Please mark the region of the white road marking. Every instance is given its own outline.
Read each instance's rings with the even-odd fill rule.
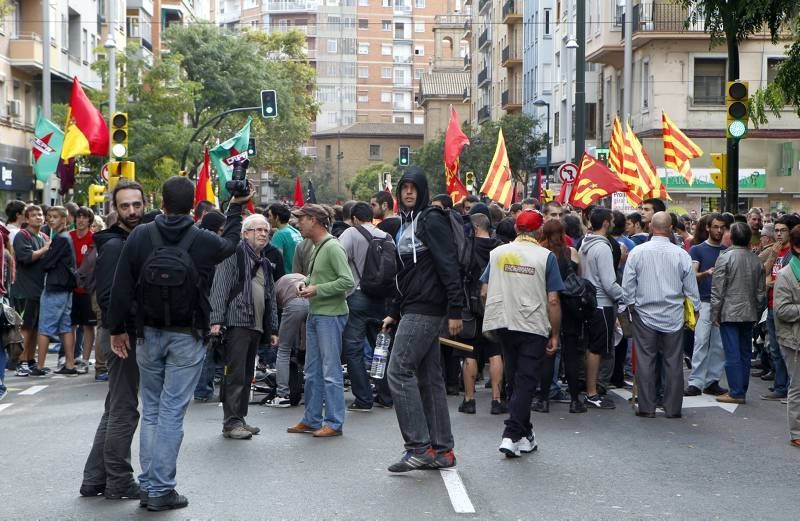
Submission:
[[[19,395],[33,395],[39,392],[47,387],[47,385],[35,385],[30,387],[24,391],[20,392]]]
[[[439,470],[448,492],[452,505],[456,513],[475,513],[475,509],[468,495],[461,478],[456,470]]]
[[[730,413],[734,413],[738,406],[738,404],[730,404],[718,402],[713,395],[702,394],[698,396],[684,396],[682,407],[687,408],[714,407],[718,407]],[[626,400],[630,399],[632,395],[630,391],[622,389],[612,389],[613,392]]]
[[[0,404],[0,412],[1,412],[15,404],[12,403],[8,403],[4,404]]]

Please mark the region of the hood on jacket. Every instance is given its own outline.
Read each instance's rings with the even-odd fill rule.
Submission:
[[[583,255],[587,254],[592,248],[599,244],[604,244],[610,247],[610,243],[607,238],[599,235],[587,235],[583,237],[580,252]]]
[[[187,230],[194,225],[193,219],[188,215],[166,215],[162,214],[156,216],[154,221],[166,242],[171,243],[179,242]]]
[[[425,208],[429,205],[429,195],[427,179],[424,174],[421,168],[414,166],[410,166],[397,183],[396,193],[398,204],[399,212],[405,222],[412,214],[417,215]],[[417,199],[414,208],[405,208],[401,196],[401,188],[405,182],[410,182],[417,188]]]
[[[115,224],[106,229],[98,232],[93,235],[93,239],[96,246],[99,250],[101,246],[113,239],[117,238],[125,240],[130,233],[124,229],[119,224]]]

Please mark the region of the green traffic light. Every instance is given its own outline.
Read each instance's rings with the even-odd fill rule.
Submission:
[[[728,132],[732,138],[741,138],[745,134],[747,129],[745,124],[741,121],[736,120],[731,123],[728,128]]]

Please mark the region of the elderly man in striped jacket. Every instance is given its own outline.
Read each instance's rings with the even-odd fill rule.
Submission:
[[[242,239],[235,253],[217,266],[212,287],[210,324],[212,336],[221,334],[222,327],[226,326],[225,351],[225,377],[222,384],[221,397],[224,415],[223,436],[232,439],[249,439],[260,432],[259,428],[247,424],[245,420],[248,410],[250,385],[254,374],[256,352],[263,339],[269,337],[272,345],[277,345],[278,319],[274,285],[270,263],[263,254],[269,239],[269,226],[264,215],[253,213],[242,222]]]

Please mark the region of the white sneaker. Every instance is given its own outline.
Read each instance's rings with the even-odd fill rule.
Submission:
[[[57,363],[57,369],[60,369],[65,366],[65,360],[66,360],[65,356],[60,356]]]
[[[267,401],[263,404],[269,407],[282,408],[287,408],[291,406],[289,398],[285,398],[276,396],[270,400]]]
[[[501,443],[499,447],[499,451],[505,454],[506,458],[519,457],[521,455],[520,451],[519,442],[515,442],[508,438],[503,438]]]
[[[530,437],[524,437],[519,440],[518,445],[519,451],[522,453],[530,453],[536,451],[538,447],[535,441],[535,435],[532,433]]]

